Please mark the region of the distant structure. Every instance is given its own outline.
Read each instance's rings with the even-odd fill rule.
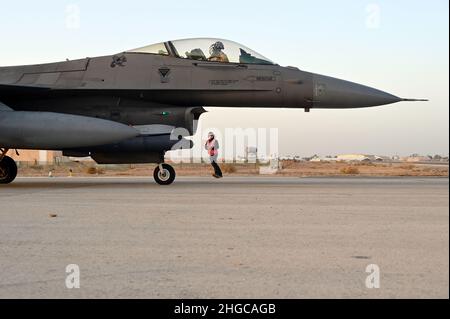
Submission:
[[[423,156],[416,154],[414,154],[408,157],[401,158],[402,161],[407,162],[429,162],[433,160],[433,158],[429,156]]]
[[[372,155],[362,154],[342,154],[344,155],[339,155],[336,157],[337,161],[342,161],[353,162],[351,161],[358,162],[391,162],[392,160],[393,159],[387,156]]]
[[[330,162],[337,161],[337,158],[335,157],[329,157],[331,156],[325,157],[321,157],[317,155],[315,155],[308,160],[311,162]]]
[[[369,162],[376,159],[374,158],[376,157],[372,156],[363,154],[342,154],[344,155],[339,155],[336,157],[338,161],[352,161],[365,162]]]
[[[258,151],[257,147],[246,147],[245,150],[245,161],[248,162],[256,162],[256,161],[258,158]]]
[[[7,154],[17,162],[27,162],[39,164],[41,165],[52,164],[61,159],[62,159],[62,152],[51,151],[33,150],[18,150],[19,156],[16,154],[15,150],[10,150]]]
[[[389,157],[385,156],[372,155],[362,154],[343,154],[333,157],[329,156],[325,157],[321,157],[317,155],[315,155],[309,159],[309,161],[314,162],[389,162],[393,160]]]

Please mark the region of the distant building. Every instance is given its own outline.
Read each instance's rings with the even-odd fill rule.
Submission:
[[[294,160],[294,156],[289,155],[287,156],[283,156],[279,157],[279,160],[284,161],[292,161]]]
[[[15,161],[20,162],[30,162],[38,164],[53,164],[58,158],[62,158],[62,152],[52,151],[27,150],[18,150],[19,156],[16,154],[15,150],[10,150],[7,155],[14,159]]]
[[[371,155],[363,154],[342,154],[344,155],[339,155],[336,157],[337,161],[345,161],[352,162],[350,161],[361,162],[389,162],[393,160],[390,157],[386,156]]]
[[[344,155],[339,155],[336,157],[338,161],[354,161],[365,162],[365,161],[369,162],[373,160],[377,160],[375,158],[375,156],[366,155],[362,154],[342,154]]]
[[[328,162],[337,161],[337,158],[335,157],[321,157],[317,155],[315,155],[308,160],[311,162]]]
[[[432,158],[428,156],[423,156],[415,154],[413,155],[408,157],[402,158],[402,161],[409,162],[428,162],[432,160]]]
[[[256,162],[258,158],[258,151],[257,147],[246,147],[245,150],[245,160],[252,163]]]
[[[375,161],[382,162],[391,162],[395,159],[388,156],[377,156],[379,155],[375,156]]]

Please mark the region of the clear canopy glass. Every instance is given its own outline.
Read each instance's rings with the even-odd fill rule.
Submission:
[[[169,55],[169,53],[165,45],[165,43],[157,43],[159,44],[154,44],[140,48],[129,51],[129,52],[140,53],[147,53],[163,55]]]
[[[226,40],[206,38],[199,38],[197,39],[190,39],[171,41],[152,45],[129,51],[129,52],[157,54],[162,55],[172,55],[180,58],[189,59],[200,61],[205,61],[227,63],[254,64],[264,64],[273,65],[273,62],[256,52],[244,46],[232,41]]]

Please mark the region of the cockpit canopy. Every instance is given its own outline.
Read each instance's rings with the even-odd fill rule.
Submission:
[[[198,38],[196,39],[190,39],[170,41],[151,45],[128,51],[132,53],[144,53],[162,55],[172,56],[180,58],[202,61],[229,63],[252,64],[258,64],[275,65],[272,61],[252,50],[244,46],[232,41],[218,39],[204,38]]]

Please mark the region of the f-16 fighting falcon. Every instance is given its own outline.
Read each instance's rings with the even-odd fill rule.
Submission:
[[[191,135],[195,134],[197,121],[205,111],[203,107],[304,108],[307,112],[311,109],[356,108],[369,107],[414,100],[401,98],[370,87],[330,77],[302,71],[294,67],[282,67],[247,47],[231,41],[203,38],[163,42],[114,55],[46,64],[0,68],[0,184],[10,184],[17,176],[17,164],[5,154],[12,149],[58,150],[66,156],[77,157],[91,156],[98,164],[158,163],[154,173],[157,184],[170,185],[175,179],[175,170],[163,161],[165,153],[178,145],[193,146],[186,136],[174,134],[177,128],[183,128]]]

